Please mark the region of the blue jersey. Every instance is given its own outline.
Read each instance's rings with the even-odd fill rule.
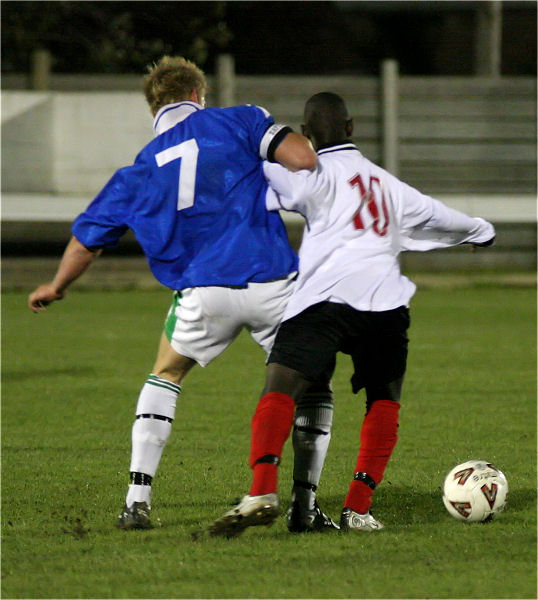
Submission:
[[[229,108],[203,108],[187,102],[169,106],[184,112],[181,120],[159,135],[140,152],[133,165],[119,170],[85,211],[75,221],[72,228],[73,235],[88,248],[115,246],[128,227],[133,231],[147,258],[153,274],[164,285],[176,290],[199,286],[245,286],[250,282],[263,282],[283,277],[297,269],[297,257],[289,245],[284,225],[278,212],[268,212],[265,207],[267,184],[263,174],[262,161],[284,132],[268,113],[259,107],[247,105]],[[167,107],[163,107],[155,120],[168,118]]]

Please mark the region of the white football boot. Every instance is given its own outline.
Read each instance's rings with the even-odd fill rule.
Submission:
[[[385,527],[381,522],[377,521],[370,512],[364,514],[360,514],[347,507],[342,510],[340,525],[341,531],[363,531],[368,532],[381,530]]]
[[[234,508],[215,521],[209,528],[209,532],[211,536],[215,536],[234,537],[240,535],[248,526],[271,525],[278,516],[280,511],[279,506],[278,494],[272,493],[271,494],[252,496],[247,495],[242,498]]]

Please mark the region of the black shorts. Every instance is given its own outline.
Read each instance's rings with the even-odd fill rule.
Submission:
[[[359,311],[345,304],[323,302],[310,307],[298,315],[281,323],[274,345],[267,362],[275,362],[300,372],[311,381],[321,381],[333,370],[336,353],[340,351],[351,356],[354,367],[354,373],[351,379],[354,394],[364,387],[382,387],[403,377],[406,369],[408,342],[407,331],[410,323],[409,310],[404,306],[391,310],[379,312]]]

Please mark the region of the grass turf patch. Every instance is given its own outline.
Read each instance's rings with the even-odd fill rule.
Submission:
[[[155,480],[152,517],[158,526],[152,531],[126,532],[113,528],[127,487],[131,428],[138,392],[151,368],[159,335],[171,296],[167,291],[103,292],[74,292],[42,315],[32,315],[25,307],[25,294],[7,293],[3,300],[2,511],[2,596],[8,598],[536,598],[536,413],[535,294],[532,288],[492,288],[424,289],[412,300],[409,366],[403,393],[399,442],[375,497],[373,511],[387,528],[375,534],[289,535],[282,517],[272,528],[251,528],[237,540],[212,539],[200,534],[235,498],[247,491],[251,475],[247,465],[250,419],[264,379],[263,354],[245,334],[207,369],[195,368],[186,380],[178,404],[173,432]],[[450,467],[469,458],[487,459],[503,469],[511,486],[506,511],[490,524],[466,525],[451,518],[442,505],[440,486]],[[350,394],[351,360],[341,355],[334,380],[335,412],[332,442],[318,493],[322,509],[337,518],[353,471],[365,398]],[[291,486],[292,447],[287,441],[280,473],[280,494],[285,508]]]

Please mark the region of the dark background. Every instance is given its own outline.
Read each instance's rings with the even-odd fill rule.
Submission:
[[[339,2],[327,1],[279,2],[262,1],[196,2],[171,1],[157,2],[2,1],[2,73],[18,73],[30,71],[30,56],[33,50],[45,47],[53,54],[52,71],[58,73],[140,73],[152,61],[164,54],[180,54],[194,60],[209,73],[214,72],[215,57],[222,52],[234,54],[237,74],[378,74],[381,59],[390,57],[399,60],[401,74],[464,75],[473,73],[474,36],[477,9],[481,3],[470,1],[416,1]],[[536,3],[509,0],[502,3],[502,75],[536,75]]]

